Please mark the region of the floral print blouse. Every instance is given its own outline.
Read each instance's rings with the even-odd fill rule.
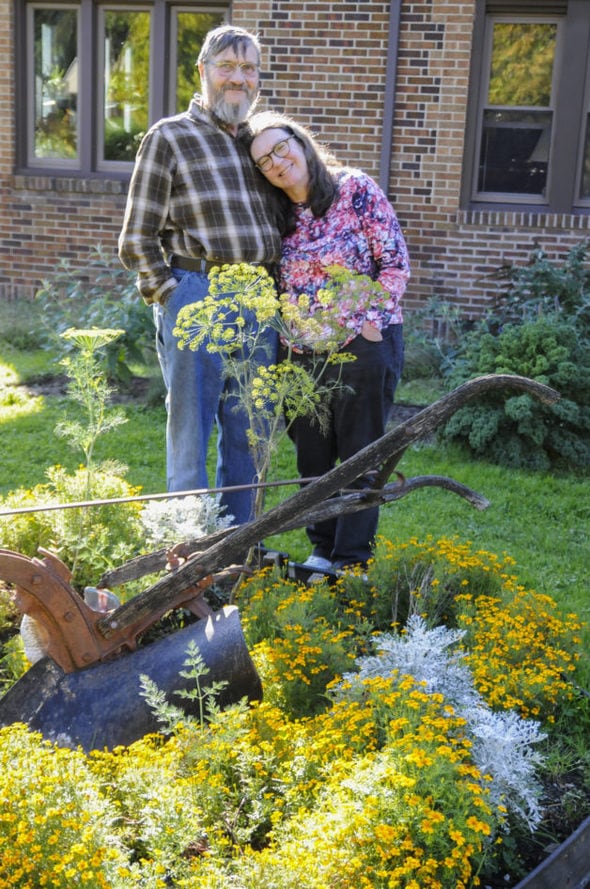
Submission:
[[[376,298],[373,287],[369,304],[362,297],[348,298],[344,292],[339,296],[337,310],[339,324],[342,328],[342,347],[360,333],[363,322],[367,320],[380,330],[391,324],[402,323],[401,299],[410,275],[409,259],[404,238],[394,210],[379,186],[367,175],[360,170],[345,168],[337,172],[338,195],[324,216],[317,219],[306,205],[296,205],[296,230],[283,239],[280,272],[280,289],[288,294],[293,303],[304,293],[310,300],[310,315],[322,308],[317,301],[317,293],[329,280],[328,266],[339,266],[368,277],[382,285],[382,297]],[[304,331],[292,330],[292,342],[307,345]]]

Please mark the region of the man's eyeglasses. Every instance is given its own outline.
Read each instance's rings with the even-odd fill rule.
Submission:
[[[266,172],[272,168],[274,163],[273,159],[273,155],[280,158],[288,155],[290,148],[289,143],[293,136],[291,135],[275,144],[268,154],[262,156],[255,162],[255,166],[262,172]]]
[[[259,69],[258,65],[251,63],[239,63],[228,61],[223,61],[219,62],[209,62],[216,70],[221,77],[228,77],[233,74],[239,69],[245,78],[250,79],[256,77]]]

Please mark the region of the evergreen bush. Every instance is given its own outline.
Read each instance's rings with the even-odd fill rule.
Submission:
[[[529,265],[523,268],[514,267],[508,271],[509,287],[503,298],[497,301],[491,312],[463,337],[446,372],[446,380],[450,389],[482,374],[521,374],[551,386],[560,392],[561,398],[555,405],[545,405],[524,394],[507,398],[503,392],[492,392],[456,412],[442,432],[443,439],[464,443],[473,454],[507,466],[543,470],[551,468],[582,468],[590,466],[590,273],[585,264],[588,243],[584,242],[572,248],[561,266],[552,265],[542,250],[535,250]]]

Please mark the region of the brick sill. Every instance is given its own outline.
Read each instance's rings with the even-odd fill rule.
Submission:
[[[456,224],[460,227],[477,226],[500,227],[506,229],[539,229],[580,230],[585,231],[590,230],[590,214],[582,213],[578,214],[564,213],[536,212],[532,210],[484,209],[478,210],[458,210],[456,217]]]
[[[128,180],[122,180],[103,178],[86,178],[58,175],[15,174],[12,178],[12,185],[15,191],[56,192],[62,193],[83,194],[126,195],[128,190]]]

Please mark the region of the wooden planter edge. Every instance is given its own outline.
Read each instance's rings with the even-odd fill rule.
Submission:
[[[590,817],[587,817],[582,823],[568,838],[515,887],[515,889],[586,889],[590,884]]]

